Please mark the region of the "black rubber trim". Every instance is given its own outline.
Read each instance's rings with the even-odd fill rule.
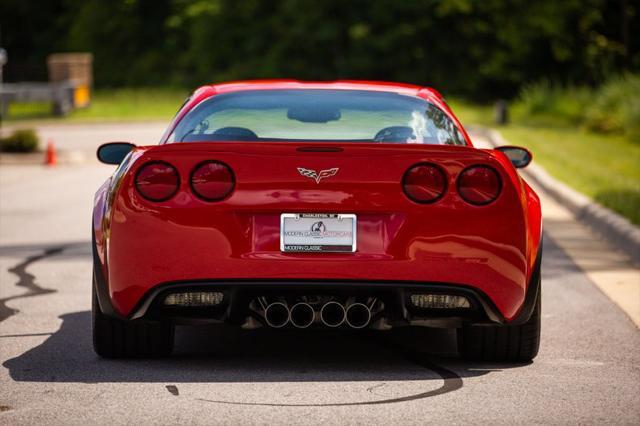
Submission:
[[[540,243],[533,272],[528,285],[523,304],[519,312],[513,320],[508,323],[510,325],[521,325],[525,323],[529,320],[535,309],[537,299],[540,295],[541,281],[541,268],[543,248],[543,244],[541,240]]]
[[[311,146],[307,147],[298,147],[295,151],[302,152],[342,152],[345,150],[341,147],[340,147],[318,146]]]
[[[100,310],[103,314],[115,318],[124,319],[121,315],[117,314],[113,307],[109,293],[108,286],[102,272],[101,263],[97,252],[94,229],[92,225],[91,233],[92,231],[92,243],[93,265],[93,286],[94,284]]]

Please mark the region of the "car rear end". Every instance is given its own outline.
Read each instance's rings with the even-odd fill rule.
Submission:
[[[509,320],[516,314],[524,298],[530,266],[527,262],[527,226],[522,204],[521,181],[502,155],[467,147],[344,145],[327,146],[289,143],[218,143],[169,144],[135,151],[130,172],[123,177],[114,196],[107,243],[109,292],[116,311],[125,317],[146,314],[145,300],[164,288],[163,295],[190,286],[218,289],[226,295],[219,301],[227,308],[218,319],[240,319],[243,315],[234,316],[233,295],[250,287],[255,298],[263,291],[290,286],[342,287],[341,282],[359,290],[379,287],[421,289],[451,287],[451,294],[476,292],[469,305],[490,304],[492,319]],[[284,251],[285,216],[301,222],[302,229],[322,220],[328,228],[339,228],[341,223],[352,223],[355,233],[343,240],[349,249],[318,251]],[[336,174],[318,182],[299,173],[300,165],[313,170],[340,169]],[[306,239],[312,244],[325,240],[312,235]],[[409,305],[410,310],[420,314],[418,306]]]
[[[535,272],[539,230],[527,211],[532,194],[503,153],[459,144],[355,141],[218,139],[205,133],[202,139],[136,148],[129,155],[105,191],[104,215],[98,225],[96,249],[105,290],[101,301],[120,319],[181,323],[226,322],[247,327],[306,327],[386,328],[407,325],[515,324],[526,308],[528,291]],[[306,109],[292,119],[311,120]],[[334,111],[320,111],[328,122]]]

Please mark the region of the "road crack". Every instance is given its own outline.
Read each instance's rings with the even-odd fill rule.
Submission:
[[[7,302],[18,299],[32,297],[56,292],[57,290],[40,287],[36,282],[36,276],[26,271],[28,266],[36,262],[51,256],[56,255],[64,251],[65,247],[53,247],[46,250],[41,254],[28,257],[23,261],[8,269],[9,272],[14,274],[18,277],[18,281],[14,286],[26,288],[25,293],[4,298],[0,298],[0,322],[1,322],[18,313],[19,311],[7,306]]]

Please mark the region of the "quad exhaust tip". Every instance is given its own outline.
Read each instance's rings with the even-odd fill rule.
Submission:
[[[345,309],[342,304],[334,301],[331,301],[324,304],[321,309],[320,314],[320,318],[322,322],[325,326],[332,327],[338,327],[343,324],[346,318],[346,313]]]
[[[291,317],[290,312],[288,308],[284,303],[280,302],[275,302],[268,305],[265,310],[264,315],[265,320],[270,327],[277,328],[281,328],[285,326],[289,322]]]
[[[292,307],[290,311],[290,320],[293,325],[298,328],[306,328],[310,326],[315,320],[315,312],[312,306],[308,304],[303,302],[299,302]]]
[[[346,310],[346,321],[349,326],[355,329],[360,329],[365,327],[368,325],[371,318],[371,312],[369,308],[365,305],[361,303],[352,303]]]
[[[326,326],[333,328],[341,326],[345,323],[350,327],[356,329],[361,329],[367,327],[371,320],[371,309],[362,303],[353,303],[345,308],[341,303],[334,301],[329,301],[323,305],[318,314],[321,322]],[[310,327],[314,322],[316,318],[316,313],[313,307],[309,304],[305,302],[298,302],[289,309],[286,303],[280,302],[273,302],[266,307],[264,311],[264,318],[268,326],[275,328],[281,328],[290,323],[295,327],[302,329]]]

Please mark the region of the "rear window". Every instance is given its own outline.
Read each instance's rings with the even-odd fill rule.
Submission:
[[[274,90],[244,91],[218,95],[204,101],[187,114],[179,123],[170,137],[168,142],[227,141],[328,141],[353,142],[406,143],[452,145],[466,145],[465,139],[457,127],[441,109],[423,99],[389,92],[346,90]]]

